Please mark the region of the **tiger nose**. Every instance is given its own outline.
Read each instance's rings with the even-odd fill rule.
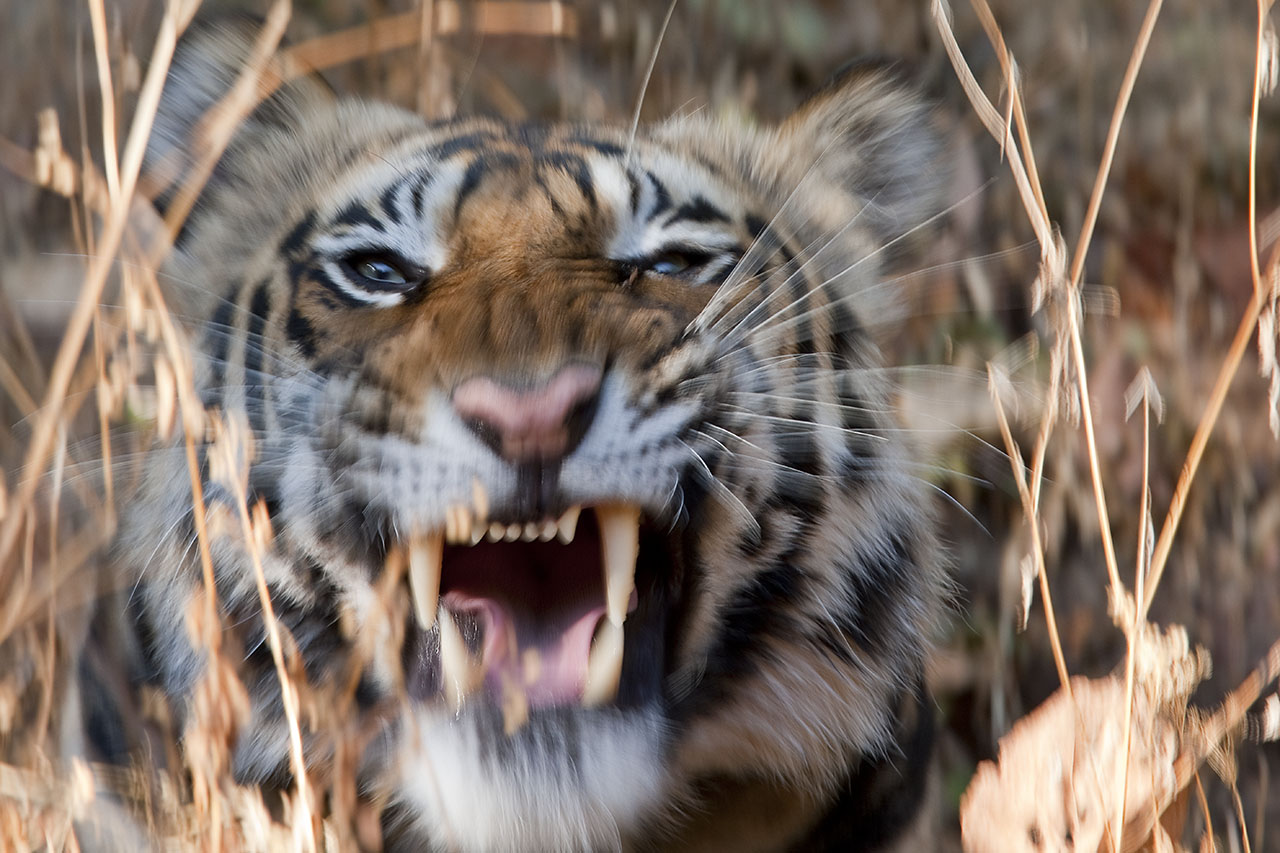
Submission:
[[[560,459],[573,449],[584,433],[594,411],[602,376],[600,368],[583,365],[571,365],[563,368],[547,381],[534,387],[514,388],[483,376],[467,379],[454,390],[452,400],[456,412],[494,451],[513,462],[523,462]]]

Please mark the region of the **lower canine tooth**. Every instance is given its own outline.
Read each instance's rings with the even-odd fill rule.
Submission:
[[[422,630],[428,630],[434,625],[440,585],[443,547],[443,539],[440,532],[430,534],[413,534],[409,544],[409,585],[418,622]]]
[[[443,686],[446,698],[456,711],[460,710],[467,696],[477,687],[483,670],[471,658],[458,627],[448,610],[441,606],[438,612],[438,619],[440,630],[440,657]]]
[[[616,695],[620,678],[624,646],[623,628],[606,619],[602,623],[590,649],[583,701],[584,707],[595,707],[611,701]]]

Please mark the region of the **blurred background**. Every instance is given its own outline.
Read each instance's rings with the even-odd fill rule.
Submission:
[[[664,31],[668,0],[629,2],[496,3],[432,0],[438,31],[385,51],[370,21],[392,17],[400,28],[417,28],[419,3],[384,0],[301,0],[294,5],[288,38],[295,43],[346,30],[346,50],[367,32],[368,48],[321,73],[339,91],[374,96],[438,117],[469,113],[627,123],[638,104],[644,122],[698,110],[766,122],[782,117],[847,61],[872,58],[897,61],[933,102],[952,181],[950,215],[918,246],[904,330],[889,341],[896,362],[927,367],[904,375],[903,408],[933,416],[912,421],[930,452],[957,584],[954,618],[942,628],[933,681],[945,731],[941,743],[951,844],[956,842],[956,803],[977,762],[994,756],[996,739],[1058,686],[1038,595],[1026,631],[1018,632],[1019,564],[1028,547],[1028,534],[981,371],[986,362],[1049,332],[1048,321],[1030,308],[1039,252],[998,146],[978,124],[946,56],[927,3],[885,0],[679,0]],[[1252,293],[1247,219],[1250,98],[1254,79],[1257,7],[1242,0],[1171,0],[1165,3],[1132,98],[1085,268],[1085,346],[1101,463],[1122,577],[1132,581],[1143,471],[1141,419],[1125,421],[1125,390],[1144,365],[1150,369],[1164,402],[1164,419],[1151,436],[1150,482],[1155,526],[1159,527],[1209,392]],[[18,388],[36,399],[83,275],[87,219],[77,205],[29,182],[23,156],[40,142],[40,111],[52,108],[66,152],[101,164],[101,115],[87,7],[70,0],[0,0],[0,317],[0,358],[10,376],[0,386],[0,456],[12,489],[29,422]],[[1152,614],[1156,622],[1181,624],[1213,656],[1214,670],[1194,699],[1209,706],[1242,680],[1280,633],[1280,447],[1269,425],[1268,384],[1251,349],[1234,383],[1201,467]],[[1101,156],[1113,105],[1147,6],[1118,0],[991,0],[995,17],[1019,65],[1030,133],[1050,216],[1074,248]],[[1123,662],[1124,638],[1108,617],[1105,570],[1081,431],[1063,421],[1049,444],[1042,512],[1049,575],[1067,664],[1072,673],[1103,676]],[[110,0],[105,4],[121,126],[126,126],[161,14],[157,2]],[[1238,752],[1239,786],[1253,850],[1280,850],[1280,747],[1268,745]],[[1264,259],[1280,231],[1280,99],[1264,98],[1258,138],[1258,222]],[[1003,75],[972,7],[959,1],[953,23],[961,48],[987,95],[1003,109]],[[1044,401],[1047,358],[1043,347],[1017,374],[1025,394],[1013,428],[1022,448],[1032,447]],[[1215,831],[1232,850],[1238,833],[1227,786],[1202,772]],[[244,9],[263,15],[268,5],[207,0],[201,15]],[[1193,808],[1190,837],[1199,837],[1204,817]]]

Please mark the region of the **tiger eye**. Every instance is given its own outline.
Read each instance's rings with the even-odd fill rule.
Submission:
[[[687,271],[695,265],[693,261],[688,255],[678,252],[668,252],[654,259],[651,263],[649,268],[654,272],[662,275],[675,276]]]
[[[356,264],[355,269],[358,274],[365,278],[380,283],[396,286],[408,284],[408,279],[404,273],[391,264],[379,259],[366,259]]]

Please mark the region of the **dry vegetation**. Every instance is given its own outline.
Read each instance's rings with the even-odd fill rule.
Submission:
[[[697,109],[776,118],[850,56],[903,58],[936,101],[951,160],[953,211],[929,243],[896,358],[937,368],[905,373],[904,404],[935,449],[959,591],[956,617],[943,636],[934,681],[945,724],[940,752],[947,786],[946,845],[976,850],[1061,849],[1069,832],[1078,849],[1280,850],[1280,780],[1271,780],[1277,745],[1240,742],[1246,723],[1257,736],[1280,656],[1280,368],[1276,367],[1280,154],[1275,15],[1264,0],[1003,2],[936,5],[879,0],[680,0],[664,29],[669,3],[344,0],[255,6],[266,17],[261,56],[210,128],[203,163],[211,164],[237,116],[280,77],[317,67],[338,89],[375,94],[437,117],[465,111],[626,122]],[[156,744],[158,775],[61,761],[75,745],[58,713],[100,581],[99,560],[143,448],[180,418],[192,435],[211,427],[191,392],[182,322],[170,316],[152,270],[182,212],[161,223],[134,194],[141,148],[174,38],[192,10],[188,3],[6,1],[0,40],[0,512],[0,847],[77,849],[71,820],[91,812],[123,833],[146,832],[195,849],[367,844],[377,833],[335,780],[324,820],[315,789],[269,805],[227,779],[225,745],[243,698],[231,667],[211,670],[183,754],[171,737]],[[217,613],[192,611],[192,630],[217,647]],[[144,695],[137,710],[166,730],[164,703]],[[267,60],[286,27],[291,46],[283,63]],[[249,511],[228,523],[262,535]],[[283,680],[289,678],[286,649],[273,640]],[[952,399],[938,439],[938,398]]]

